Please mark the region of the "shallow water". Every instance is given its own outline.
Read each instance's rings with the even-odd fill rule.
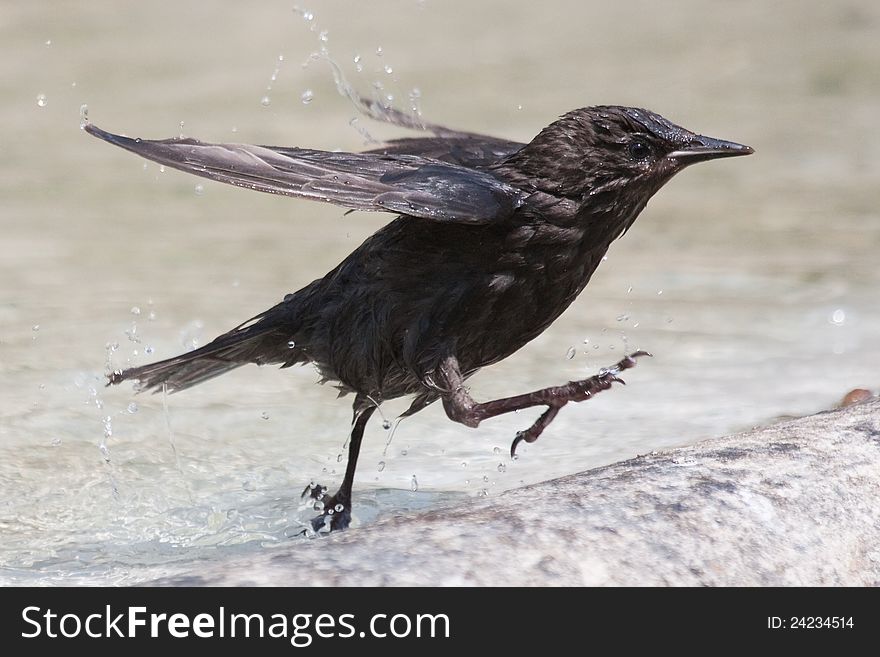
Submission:
[[[342,476],[349,408],[307,368],[279,371],[249,367],[168,399],[103,387],[104,367],[147,362],[202,344],[327,271],[387,219],[225,187],[154,166],[90,138],[78,129],[82,103],[101,127],[143,137],[194,136],[204,139],[354,149],[364,147],[364,130],[379,139],[403,133],[362,119],[335,90],[330,67],[321,60],[302,66],[323,44],[362,93],[378,82],[404,108],[416,99],[429,121],[526,140],[557,115],[580,105],[606,103],[645,105],[694,130],[754,145],[756,156],[698,166],[677,178],[653,200],[632,231],[614,246],[587,290],[554,326],[515,356],[473,377],[472,391],[484,400],[589,375],[637,347],[656,354],[627,375],[628,386],[564,410],[550,429],[515,462],[506,456],[512,437],[535,413],[495,419],[475,431],[449,423],[438,406],[401,423],[392,440],[378,421],[368,431],[357,480],[356,521],[363,524],[398,511],[483,495],[797,414],[829,408],[851,387],[878,387],[880,200],[880,132],[880,10],[875,3],[754,2],[717,4],[707,15],[701,3],[482,3],[467,10],[432,2],[311,3],[312,20],[285,3],[214,3],[210,12],[178,3],[53,3],[52,12],[32,2],[5,7],[0,50],[3,131],[0,150],[0,583],[134,583],[199,567],[199,563],[287,542],[310,513],[297,507],[301,488],[313,479],[334,487]],[[382,408],[389,419],[405,408],[403,401]]]

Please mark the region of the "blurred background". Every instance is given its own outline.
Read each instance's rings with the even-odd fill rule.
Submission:
[[[247,367],[176,396],[136,396],[128,385],[105,389],[105,370],[163,358],[208,341],[328,271],[389,217],[253,193],[166,170],[89,137],[79,129],[82,112],[103,129],[152,139],[184,135],[201,139],[353,150],[406,132],[362,118],[335,87],[333,64],[355,89],[452,127],[527,141],[562,112],[592,103],[645,106],[697,132],[752,145],[757,155],[690,168],[660,191],[565,315],[520,353],[472,378],[472,393],[483,401],[587,376],[637,347],[656,354],[626,375],[628,386],[565,409],[540,440],[509,460],[510,440],[540,412],[497,418],[474,430],[450,423],[437,405],[401,423],[392,437],[377,421],[369,428],[356,482],[355,521],[362,525],[399,511],[488,494],[658,450],[830,408],[852,387],[878,388],[880,305],[880,130],[880,5],[872,1],[809,2],[583,1],[444,3],[434,1],[204,2],[95,2],[6,3],[0,23],[0,395],[0,583],[135,583],[171,573],[198,570],[199,563],[289,542],[311,512],[298,507],[300,490],[312,480],[336,488],[343,472],[350,407],[308,367],[282,371]],[[390,420],[407,406],[403,401],[382,407]]]

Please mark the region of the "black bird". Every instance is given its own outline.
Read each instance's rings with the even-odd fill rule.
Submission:
[[[398,216],[361,245],[327,275],[284,297],[283,301],[196,350],[160,362],[110,373],[109,384],[136,379],[141,390],[182,390],[248,363],[281,365],[314,363],[326,381],[335,381],[342,392],[355,394],[347,469],[338,492],[328,499],[322,487],[312,487],[312,495],[324,503],[311,526],[318,531],[346,528],[350,522],[353,480],[365,424],[383,400],[413,395],[407,416],[440,399],[449,418],[473,428],[489,417],[532,406],[546,406],[546,411],[513,441],[511,454],[521,440],[533,442],[568,401],[582,401],[607,388],[645,352],[638,351],[591,378],[508,398],[478,403],[463,384],[477,370],[506,358],[546,329],[582,291],[612,242],[626,232],[654,193],[685,166],[710,159],[751,154],[751,147],[695,134],[648,110],[618,106],[578,108],[558,118],[527,144],[420,123],[415,117],[363,100],[360,107],[375,118],[428,132],[434,136],[394,140],[381,148],[360,153],[330,152],[301,148],[205,143],[192,139],[143,140],[114,135],[87,123],[83,128],[93,135],[153,161],[211,179],[251,189],[333,203],[354,210],[390,212]]]

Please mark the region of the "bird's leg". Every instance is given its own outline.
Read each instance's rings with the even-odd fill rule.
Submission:
[[[347,528],[351,522],[352,489],[360,448],[366,424],[377,407],[365,397],[358,395],[353,405],[354,413],[348,448],[348,459],[345,475],[339,489],[333,496],[327,497],[325,493],[326,487],[312,484],[304,490],[303,497],[309,495],[324,506],[319,507],[316,503],[316,510],[322,510],[322,514],[310,520],[314,532],[323,533]]]
[[[474,401],[464,385],[464,378],[455,357],[446,357],[438,369],[439,384],[446,391],[442,396],[444,408],[449,418],[470,427],[477,427],[483,420],[503,414],[535,406],[547,406],[547,410],[528,429],[518,432],[511,446],[511,456],[515,455],[516,449],[520,442],[534,442],[554,419],[562,407],[569,402],[579,402],[590,398],[601,391],[609,389],[615,382],[624,383],[618,376],[621,372],[636,365],[636,358],[651,355],[644,351],[637,351],[627,356],[613,366],[602,370],[596,375],[585,379],[524,394],[481,403]]]

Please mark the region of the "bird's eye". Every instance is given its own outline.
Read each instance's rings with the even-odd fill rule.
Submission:
[[[650,157],[653,151],[651,146],[645,139],[637,138],[628,143],[627,150],[630,158],[636,161],[641,161]]]

